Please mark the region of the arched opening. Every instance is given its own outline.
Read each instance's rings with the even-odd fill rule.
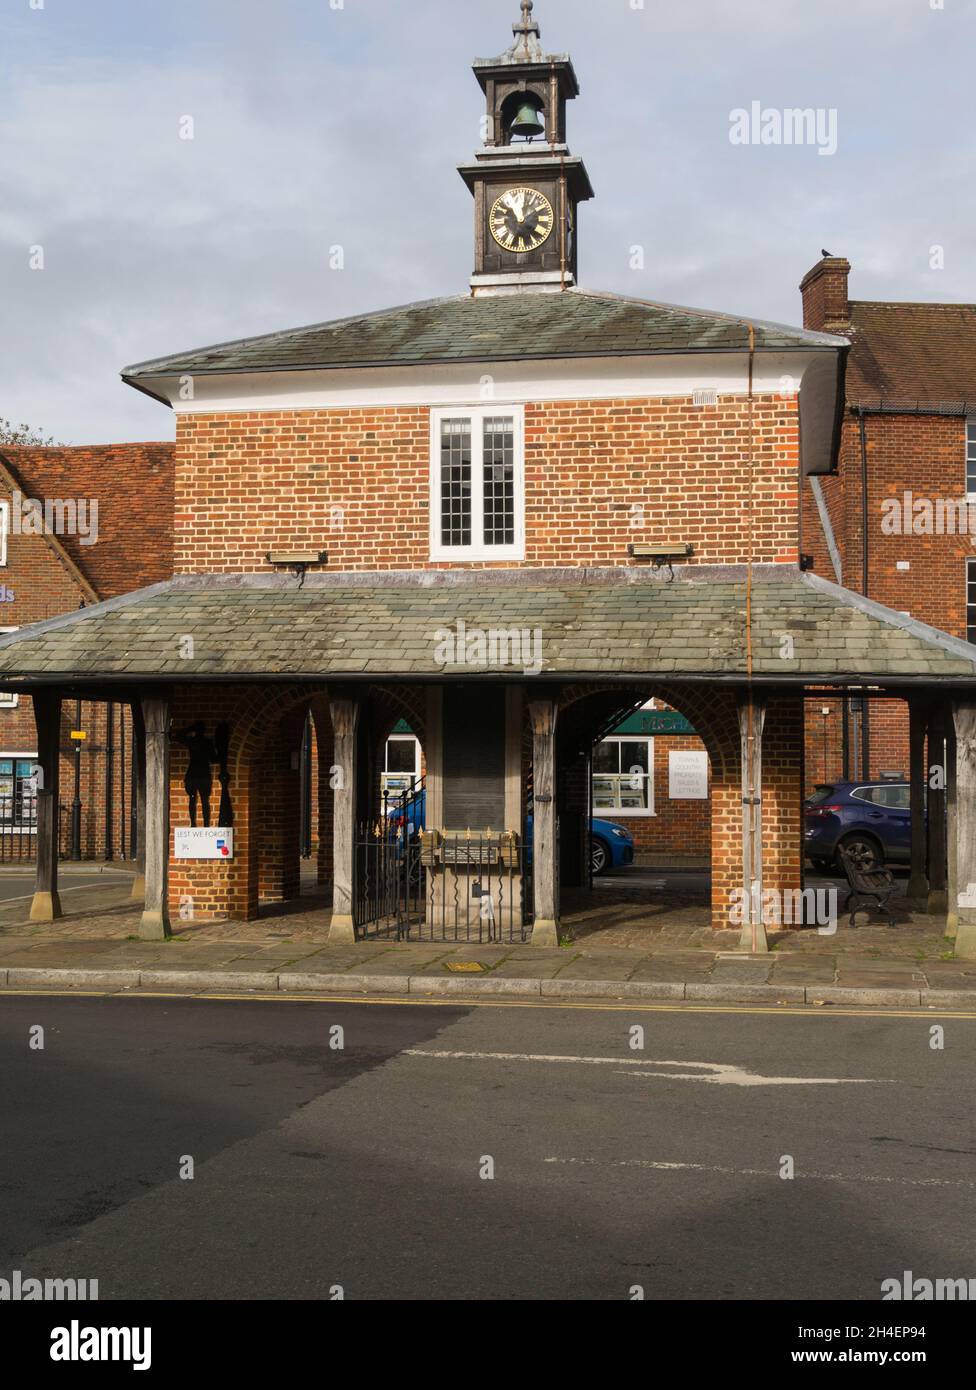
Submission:
[[[544,101],[532,91],[517,91],[510,94],[503,103],[501,108],[503,143],[507,145],[527,143],[546,139],[546,111]]]
[[[681,909],[689,926],[727,925],[729,892],[741,872],[729,851],[729,834],[735,814],[742,814],[738,724],[734,697],[720,690],[593,686],[567,689],[561,702],[557,738],[560,881],[564,922],[572,924],[574,915],[596,913],[601,922],[651,923],[668,911]]]

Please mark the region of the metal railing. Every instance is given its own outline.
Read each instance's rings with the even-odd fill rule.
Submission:
[[[36,858],[37,823],[36,795],[8,794],[0,795],[0,863],[30,862]],[[60,803],[59,808],[59,856],[65,860],[71,854],[71,806]]]
[[[450,834],[423,835],[416,827],[376,823],[360,826],[356,839],[356,881],[354,895],[354,921],[359,939],[421,940],[465,943],[522,942],[528,938],[531,919],[531,878],[523,847],[515,838],[503,840],[498,835]]]

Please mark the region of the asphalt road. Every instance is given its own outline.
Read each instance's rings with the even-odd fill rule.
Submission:
[[[944,1018],[944,1050],[929,1046],[933,1018],[632,1008],[494,1007],[4,996],[0,1001],[0,1275],[99,1278],[101,1298],[325,1298],[339,1285],[348,1299],[627,1299],[638,1285],[648,1299],[878,1299],[887,1277],[975,1277],[976,1151],[971,1103],[975,1020]],[[44,1049],[28,1048],[30,1026],[44,1027]],[[644,1027],[644,1050],[631,1050],[630,1028]],[[329,1047],[335,1026],[344,1030],[344,1050]],[[178,1176],[187,1156],[194,1160],[193,1179]]]
[[[58,887],[61,894],[89,888],[131,884],[132,874],[109,872],[81,872],[67,871],[61,866]],[[35,875],[33,868],[25,873],[0,873],[0,902],[27,900],[33,895]]]

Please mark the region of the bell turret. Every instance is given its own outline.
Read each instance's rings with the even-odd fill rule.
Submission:
[[[567,105],[580,92],[570,55],[545,53],[532,0],[521,0],[521,16],[513,26],[514,43],[497,58],[476,60],[473,68],[487,101],[483,146],[472,163],[459,168],[475,199],[476,233],[475,271],[471,284],[475,295],[572,288],[577,275],[576,212],[578,204],[594,196],[582,159],[572,156],[566,143]]]

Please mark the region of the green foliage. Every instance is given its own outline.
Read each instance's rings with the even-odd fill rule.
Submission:
[[[0,417],[0,445],[16,445],[32,447],[49,447],[56,446],[57,442],[51,437],[45,437],[38,431],[26,424],[15,426],[11,421]]]

